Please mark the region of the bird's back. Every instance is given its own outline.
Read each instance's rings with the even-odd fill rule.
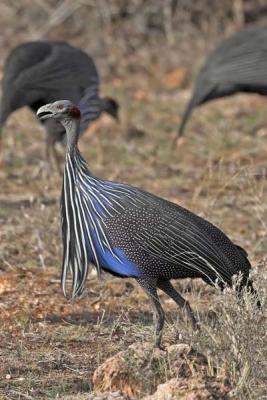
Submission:
[[[179,206],[150,194],[146,193],[134,188],[132,197],[141,199],[135,206],[126,196],[124,203],[125,209],[119,215],[106,219],[107,230],[115,246],[123,249],[130,258],[130,260],[141,264],[145,271],[149,268],[151,273],[156,273],[155,268],[159,269],[169,278],[189,277],[201,277],[206,280],[214,282],[218,277],[230,285],[232,276],[240,271],[247,277],[250,269],[250,264],[243,249],[237,246],[220,230],[212,224],[193,213]],[[139,204],[143,201],[143,206]]]
[[[225,40],[214,50],[210,53],[198,76],[193,93],[185,111],[179,129],[179,135],[182,135],[187,121],[195,107],[209,101],[239,92],[246,92],[257,93],[267,95],[267,28],[254,28],[240,32]]]
[[[239,91],[267,94],[267,28],[255,28],[240,32],[222,42],[215,50],[210,53],[205,64],[201,70],[197,81],[194,96],[196,99],[194,104],[199,104],[217,97],[221,97]]]
[[[88,86],[92,77],[98,80],[97,70],[92,58],[83,51],[64,42],[53,42],[35,41],[21,44],[14,49],[7,58],[4,69],[4,74],[2,84],[3,91],[2,96],[2,106],[5,114],[9,114],[13,111],[23,106],[30,106],[34,112],[42,105],[55,101],[59,98],[68,99],[75,103],[79,101],[82,96],[84,91]]]
[[[3,80],[7,82],[17,78],[19,74],[28,69],[41,62],[50,54],[51,50],[51,44],[48,42],[27,42],[19,45],[12,50],[8,56],[5,63],[3,71]]]

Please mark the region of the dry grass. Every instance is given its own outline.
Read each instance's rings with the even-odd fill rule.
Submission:
[[[243,301],[239,300],[233,291],[229,290],[219,297],[216,306],[217,310],[216,315],[216,322],[202,321],[201,330],[198,336],[194,338],[194,345],[207,356],[211,376],[226,376],[229,380],[230,384],[233,389],[231,393],[240,399],[259,399],[266,391],[266,316],[263,311],[257,308],[255,297],[245,291]],[[263,286],[264,290],[263,299],[266,294],[266,280]]]
[[[138,70],[127,79],[105,80],[102,91],[115,97],[122,103],[121,124],[117,125],[107,118],[103,118],[81,139],[81,148],[95,174],[108,179],[124,181],[144,188],[185,206],[206,217],[222,228],[236,243],[246,248],[253,266],[253,275],[263,303],[262,311],[257,311],[246,298],[242,307],[229,290],[225,294],[198,281],[176,282],[176,286],[188,299],[199,316],[202,330],[193,333],[174,304],[161,295],[168,316],[162,344],[189,343],[208,358],[210,376],[224,376],[232,387],[232,398],[257,400],[266,396],[266,351],[267,345],[266,282],[267,225],[266,132],[258,128],[266,124],[266,99],[255,96],[237,96],[212,103],[196,110],[189,124],[186,139],[175,149],[170,148],[189,90],[167,90],[162,74],[160,80],[155,79],[155,65],[151,65],[151,71]],[[0,399],[48,399],[63,398],[84,399],[93,390],[92,381],[93,372],[106,359],[136,342],[152,344],[152,321],[149,305],[143,292],[130,280],[122,280],[106,276],[104,282],[98,282],[94,276],[88,280],[88,290],[84,298],[73,304],[64,299],[59,287],[61,249],[58,202],[61,180],[54,172],[47,179],[43,174],[44,133],[29,112],[22,109],[9,120],[4,136],[4,152],[5,168],[0,171],[0,302],[1,322],[0,343]],[[146,391],[151,391],[171,376],[172,365],[164,361],[149,373],[153,383]],[[132,140],[126,135],[131,124],[145,131],[144,138]]]

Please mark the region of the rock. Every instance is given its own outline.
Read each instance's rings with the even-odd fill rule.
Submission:
[[[129,397],[118,391],[116,392],[108,392],[100,394],[90,394],[88,398],[87,396],[87,400],[128,400],[129,398]]]
[[[221,400],[226,399],[227,394],[230,390],[229,386],[228,386],[214,378],[207,378],[199,376],[195,376],[188,379],[178,378],[174,378],[170,380],[165,383],[158,386],[157,390],[154,394],[145,397],[141,400],[210,400]]]
[[[132,398],[140,394],[145,392],[147,386],[150,380],[153,381],[154,372],[152,366],[158,359],[158,349],[155,353],[150,344],[139,345],[135,344],[130,346],[126,351],[122,351],[107,360],[100,366],[96,370],[93,376],[94,389],[96,393],[102,393],[108,391],[119,391]],[[145,376],[143,372],[145,368]]]
[[[153,349],[150,343],[144,344],[132,344],[127,350],[123,351],[108,359],[101,365],[96,370],[93,377],[94,389],[96,393],[101,393],[109,391],[118,391],[132,398],[139,397],[147,393],[152,393],[157,388],[157,383],[161,382],[167,378],[178,377],[182,379],[190,378],[195,374],[206,374],[207,361],[205,357],[186,344],[177,344],[168,347],[166,352],[159,349]]]
[[[107,393],[97,394],[92,393],[88,394],[88,393],[68,395],[64,395],[64,397],[60,397],[61,400],[127,400],[130,398],[120,392],[105,392]]]

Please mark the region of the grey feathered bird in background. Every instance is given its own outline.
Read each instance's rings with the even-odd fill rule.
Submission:
[[[262,27],[258,27],[240,32],[225,40],[213,51],[209,55],[206,62],[200,71],[196,82],[194,91],[183,115],[177,136],[183,135],[186,124],[194,108],[202,104],[217,98],[231,95],[238,92],[257,93],[263,95],[267,95],[267,28]]]
[[[0,111],[0,128],[2,128],[11,113],[16,110],[24,106],[28,106],[35,113],[43,105],[54,101],[59,98],[67,99],[75,103],[79,102],[88,86],[94,81],[97,86],[99,85],[99,79],[97,70],[93,59],[83,51],[64,42],[54,42],[36,41],[32,42],[23,43],[14,48],[8,56],[4,66],[2,84],[2,95]],[[82,126],[81,132],[85,130],[88,124],[99,117],[102,112],[106,112],[116,119],[118,118],[118,104],[114,99],[107,97],[100,98],[98,95],[90,106],[90,119],[87,117],[87,123]],[[53,154],[57,163],[59,162],[55,148],[55,143],[63,141],[65,134],[65,130],[59,122],[54,120],[43,121],[47,133],[46,150],[47,160]]]

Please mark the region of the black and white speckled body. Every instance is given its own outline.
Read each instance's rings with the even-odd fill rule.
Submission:
[[[134,196],[141,196],[144,206],[135,207],[131,205],[126,205],[125,210],[115,217],[105,219],[106,230],[113,246],[122,249],[125,253],[128,259],[138,265],[142,276],[157,278],[172,279],[201,277],[209,283],[214,283],[216,279],[221,280],[231,285],[231,277],[241,271],[247,279],[250,268],[250,264],[243,250],[231,242],[225,234],[213,225],[187,210],[165,200],[134,188]],[[214,272],[209,266],[214,266]]]

